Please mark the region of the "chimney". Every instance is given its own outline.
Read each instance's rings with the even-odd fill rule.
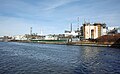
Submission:
[[[30,35],[32,35],[32,27],[30,27]]]
[[[72,22],[71,25],[71,30],[70,30],[72,33]]]

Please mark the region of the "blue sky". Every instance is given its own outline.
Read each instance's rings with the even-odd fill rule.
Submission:
[[[28,34],[31,26],[32,28],[33,26],[33,32],[40,34],[41,29],[42,31],[42,33],[45,34],[55,34],[64,33],[64,30],[69,30],[70,23],[73,23],[73,26],[75,30],[78,26],[77,18],[79,17],[79,25],[81,26],[83,22],[84,24],[84,19],[88,22],[92,23],[97,22],[106,23],[108,27],[109,26],[120,26],[120,0],[0,0],[0,36],[7,35],[11,35]]]

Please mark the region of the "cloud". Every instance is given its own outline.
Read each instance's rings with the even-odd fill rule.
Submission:
[[[35,32],[39,31],[40,28],[43,28],[45,31],[45,33],[56,33],[61,31],[62,32],[67,28],[68,28],[70,23],[73,23],[75,28],[77,24],[77,17],[80,17],[80,23],[81,25],[84,21],[85,18],[87,20],[85,21],[98,22],[104,22],[109,24],[107,25],[111,25],[119,23],[120,17],[120,9],[119,11],[120,3],[119,5],[120,1],[118,0],[81,0],[0,0],[0,26],[3,26],[1,27],[0,28],[0,34],[5,34],[6,31],[7,33],[9,29],[9,33],[14,34],[19,34],[28,33],[29,31],[29,27],[33,26]],[[9,27],[10,26],[12,27]]]
[[[49,2],[47,6],[49,7],[45,8],[45,10],[51,10],[59,7],[70,3],[72,2],[79,1],[77,0],[51,0],[53,1]]]

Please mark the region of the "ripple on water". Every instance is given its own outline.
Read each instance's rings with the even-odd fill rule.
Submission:
[[[118,49],[109,48],[101,47],[96,47],[78,46],[72,46],[62,45],[44,44],[25,43],[9,43],[0,42],[0,74],[52,74],[89,74],[93,73],[94,74],[103,74],[107,73],[112,74],[114,73],[119,74],[120,72],[120,50]]]

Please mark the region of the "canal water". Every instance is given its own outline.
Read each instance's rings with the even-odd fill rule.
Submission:
[[[26,43],[7,42],[0,42],[0,74],[120,74],[120,49],[111,48],[105,47],[97,47],[79,46],[62,45],[46,44]]]

